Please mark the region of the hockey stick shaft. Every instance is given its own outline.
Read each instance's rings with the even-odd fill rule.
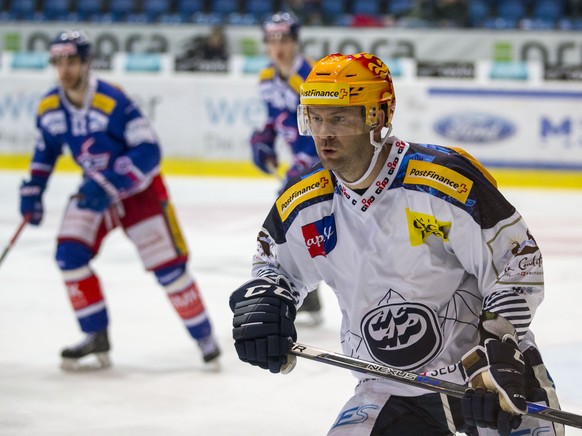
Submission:
[[[14,234],[0,256],[0,265],[1,265],[8,253],[12,247],[16,242],[20,234],[28,222],[30,218],[29,216],[25,216],[22,220]]]
[[[378,377],[392,380],[420,388],[458,398],[462,398],[465,392],[466,386],[428,376],[402,370],[381,364],[369,362],[333,352],[324,350],[298,343],[293,343],[289,354],[312,360]],[[528,410],[527,415],[538,417],[550,421],[582,429],[582,416],[560,410],[547,407],[528,402]]]
[[[277,167],[273,161],[269,161],[265,164],[270,174],[277,178],[278,182],[284,182],[284,178],[280,175]]]

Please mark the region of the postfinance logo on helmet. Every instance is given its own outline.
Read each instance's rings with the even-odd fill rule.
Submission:
[[[326,56],[316,63],[311,72],[301,87],[300,102],[302,106],[316,105],[339,106],[364,106],[367,126],[374,127],[378,125],[378,115],[381,105],[386,104],[386,117],[383,127],[389,127],[393,117],[396,102],[393,84],[389,69],[385,63],[375,55],[367,53],[361,53],[350,55],[337,53]],[[331,92],[342,90],[349,94],[341,99],[339,95],[331,94]]]
[[[338,106],[349,105],[349,85],[338,83],[310,83],[302,85],[300,91],[300,97],[303,104],[324,105]]]

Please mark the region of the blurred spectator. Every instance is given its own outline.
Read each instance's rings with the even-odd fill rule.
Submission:
[[[292,13],[304,25],[315,25],[332,24],[330,23],[324,22],[321,12],[320,0],[282,0],[282,10]]]
[[[227,61],[229,56],[225,32],[223,26],[216,26],[212,28],[210,35],[206,39],[202,49],[202,57],[206,60],[220,60]]]
[[[351,25],[353,27],[381,27],[385,26],[385,22],[383,18],[378,17],[366,14],[354,14],[352,18]]]
[[[446,27],[461,28],[468,27],[468,6],[466,0],[437,0],[435,6],[435,16],[436,24],[440,27]]]
[[[568,17],[573,18],[581,18],[582,16],[582,0],[568,0],[565,4],[566,7],[565,12]]]
[[[399,14],[394,14],[393,18],[397,20],[398,25],[404,27],[430,27],[434,24],[435,16],[435,7],[434,0],[415,0],[412,8],[398,13]]]
[[[211,30],[210,34],[206,36],[197,36],[187,41],[182,53],[176,57],[175,68],[176,71],[227,72],[228,66],[229,52],[225,34],[222,26],[214,26]]]

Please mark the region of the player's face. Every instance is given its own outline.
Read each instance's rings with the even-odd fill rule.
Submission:
[[[361,107],[337,107],[309,106],[310,127],[318,155],[324,167],[337,173],[340,177],[348,182],[357,180],[367,171],[373,155],[374,148],[370,143],[370,128],[366,125],[363,112]]]
[[[82,63],[80,56],[73,56],[69,57],[58,57],[53,60],[53,64],[57,71],[61,85],[65,91],[72,91],[80,89],[84,84],[88,69],[87,63]]]
[[[291,37],[284,35],[280,37],[267,39],[266,46],[268,55],[276,66],[281,70],[289,67],[292,63],[298,51],[298,43]]]

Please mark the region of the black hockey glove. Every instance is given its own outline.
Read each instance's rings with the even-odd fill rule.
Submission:
[[[267,126],[263,131],[254,131],[250,139],[251,144],[253,161],[258,168],[269,175],[278,165],[277,155],[275,147],[276,132],[272,126]]]
[[[497,429],[500,435],[509,435],[512,429],[517,428],[521,422],[521,415],[527,413],[527,404],[525,394],[525,381],[524,377],[525,365],[523,356],[518,349],[517,344],[511,335],[507,334],[501,340],[493,339],[486,339],[484,346],[477,346],[464,355],[461,361],[469,386],[462,400],[462,413],[467,424],[482,427]]]
[[[270,279],[260,278],[252,280],[244,284],[231,295],[229,303],[234,315],[233,322],[233,336],[237,353],[241,360],[268,370],[273,373],[279,373],[282,366],[287,364],[290,345],[296,340],[297,336],[294,324],[296,313],[295,299],[288,283],[283,277],[279,277],[276,282]]]
[[[20,187],[20,211],[22,216],[28,219],[28,222],[33,225],[39,225],[42,220],[44,212],[42,198],[47,183],[47,179],[33,176],[30,181],[23,181]]]

